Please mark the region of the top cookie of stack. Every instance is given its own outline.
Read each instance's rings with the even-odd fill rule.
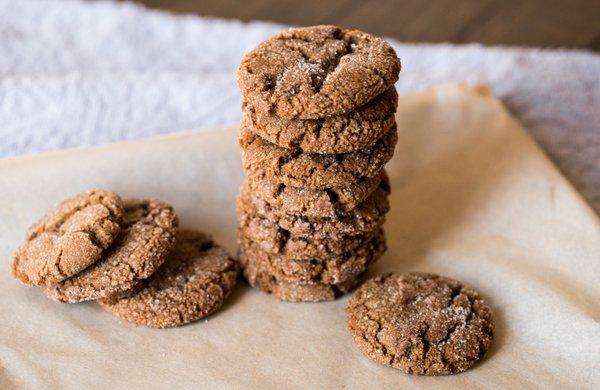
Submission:
[[[400,63],[393,49],[381,39],[363,32],[332,26],[287,29],[262,43],[244,57],[238,69],[238,81],[243,97],[243,115],[239,139],[243,152],[244,167],[249,179],[242,190],[238,202],[240,257],[247,279],[256,287],[268,291],[285,300],[317,300],[330,299],[345,286],[351,286],[370,264],[386,249],[381,226],[389,206],[386,196],[389,192],[383,166],[392,157],[397,138],[394,116],[397,103],[397,94],[393,86],[398,78]],[[314,268],[323,267],[333,272],[349,267],[350,258],[355,264],[345,277],[326,278]],[[305,250],[290,250],[290,243],[300,243]]]

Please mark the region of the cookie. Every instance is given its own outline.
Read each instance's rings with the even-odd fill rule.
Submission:
[[[281,147],[292,149],[301,149],[305,152],[335,154],[346,153],[370,147],[388,131],[394,123],[398,96],[396,90],[392,87],[366,104],[346,114],[329,116],[317,119],[307,120],[295,119],[297,120],[284,119],[270,113],[258,111],[249,103],[243,104],[243,112],[250,122],[255,133],[264,139]]]
[[[265,180],[278,181],[290,186],[314,189],[321,189],[346,186],[365,177],[374,177],[378,175],[388,161],[392,158],[398,137],[396,124],[374,144],[368,148],[344,154],[327,154],[305,153],[300,149],[290,149],[282,148],[265,140],[253,133],[251,123],[245,118],[241,122],[239,140],[243,151],[242,155],[244,167],[248,177],[254,180]]]
[[[290,186],[268,180],[252,180],[247,183],[252,198],[259,202],[266,202],[272,208],[288,214],[299,215],[310,217],[333,217],[339,213],[351,211],[366,199],[382,182],[389,183],[389,179],[383,170],[379,175],[369,178],[362,178],[351,184],[344,186],[317,190]]]
[[[401,66],[395,52],[386,42],[381,39],[360,31],[344,29],[336,26],[315,26],[311,27],[289,29],[270,38],[245,55],[240,64],[237,74],[238,84],[245,99],[262,112],[271,112],[278,117],[290,119],[313,119],[345,113],[365,104],[388,89],[397,81]]]
[[[158,200],[150,199],[142,200],[128,200],[124,202],[125,215],[121,234],[101,259],[83,271],[54,285],[45,288],[46,295],[52,299],[63,302],[76,302],[106,298],[112,298],[121,296],[133,289],[140,281],[152,275],[165,260],[175,243],[175,239],[178,223],[178,219],[171,206]]]
[[[98,301],[103,308],[124,320],[134,323],[156,328],[179,326],[204,318],[218,309],[231,292],[237,281],[238,263],[230,257],[224,249],[214,243],[208,235],[197,231],[183,230],[178,234],[175,246],[165,262],[154,275],[144,281],[142,287],[133,295],[120,299],[102,299]]]
[[[308,257],[302,254],[296,257],[285,254],[264,251],[259,244],[246,238],[240,239],[240,248],[239,257],[242,267],[255,267],[263,270],[274,277],[280,282],[299,284],[313,283],[338,284],[352,280],[365,271],[367,267],[377,261],[384,252],[386,248],[385,236],[381,228],[371,237],[362,237],[356,240],[360,245],[339,254],[325,254],[319,257]]]
[[[249,223],[245,219],[259,215],[275,223],[281,228],[287,230],[292,236],[308,236],[320,239],[343,235],[358,235],[374,231],[384,223],[386,214],[390,209],[388,200],[389,188],[385,185],[381,185],[361,204],[349,212],[338,214],[334,217],[309,217],[286,214],[264,202],[260,202],[252,199],[247,182],[242,187],[237,202],[238,225],[243,226]]]
[[[44,216],[28,230],[25,242],[14,256],[12,263],[12,274],[15,278],[28,285],[49,285],[57,283],[83,270],[98,260],[103,252],[116,238],[120,231],[120,223],[123,217],[123,207],[121,199],[117,194],[107,191],[96,190],[81,193],[60,203],[55,209]]]
[[[292,283],[279,280],[265,269],[257,265],[250,263],[244,268],[243,272],[244,276],[250,285],[259,290],[272,295],[282,301],[295,302],[310,302],[331,301],[348,292],[360,284],[364,275],[360,275],[345,282],[333,285],[319,282],[301,284],[299,283]]]
[[[347,317],[349,330],[360,350],[376,362],[397,368],[407,373],[427,375],[443,375],[463,372],[484,356],[491,344],[494,328],[491,311],[486,301],[481,298],[477,292],[452,279],[425,273],[407,273],[403,274],[389,274],[372,278],[361,286],[350,299],[347,306]]]

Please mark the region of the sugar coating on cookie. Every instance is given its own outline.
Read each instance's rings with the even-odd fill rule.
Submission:
[[[119,195],[109,191],[96,190],[81,193],[60,203],[56,208],[44,216],[28,230],[25,242],[14,256],[12,263],[12,275],[23,283],[31,285],[49,285],[57,283],[83,270],[98,260],[103,252],[116,238],[120,231],[120,226],[123,216],[123,205]]]
[[[317,119],[307,120],[281,118],[271,113],[258,111],[248,102],[243,103],[243,111],[256,134],[270,142],[284,148],[293,149],[301,149],[305,152],[335,154],[346,153],[370,147],[388,131],[394,124],[398,95],[393,87],[366,104],[346,114],[329,116]]]
[[[320,255],[311,257],[301,253],[296,256],[291,256],[287,254],[275,253],[265,251],[258,243],[246,238],[240,238],[239,258],[242,267],[252,267],[259,268],[272,275],[280,282],[299,284],[313,283],[338,284],[347,282],[354,279],[364,272],[368,267],[377,261],[384,252],[386,248],[385,236],[382,229],[378,229],[373,235],[354,238],[357,242],[352,248],[338,254],[328,253],[321,248]]]
[[[324,25],[289,29],[270,38],[245,55],[240,64],[237,74],[238,84],[245,99],[262,112],[271,112],[279,117],[291,119],[295,118],[310,119],[345,113],[365,104],[391,87],[398,78],[400,70],[400,62],[392,48],[382,39],[360,31],[344,29],[340,27]]]
[[[247,174],[252,180],[276,180],[290,186],[314,189],[320,189],[345,186],[366,177],[374,177],[378,175],[385,165],[393,156],[395,147],[398,137],[397,129],[395,124],[378,140],[368,148],[342,154],[327,154],[305,153],[300,149],[288,149],[280,147],[261,138],[252,131],[252,124],[244,117],[240,126],[239,142],[243,152],[242,155],[244,167]]]
[[[76,302],[106,298],[112,298],[121,296],[134,288],[142,280],[152,275],[164,261],[174,245],[178,224],[178,218],[170,205],[155,199],[136,199],[124,201],[124,220],[122,224],[122,231],[118,238],[104,254],[101,259],[83,271],[52,286],[46,287],[45,292],[52,299],[63,302]]]
[[[361,351],[377,362],[397,368],[407,373],[427,375],[443,375],[463,372],[484,356],[488,350],[492,341],[494,328],[491,310],[488,305],[477,292],[452,279],[428,273],[412,273],[392,274],[372,278],[363,284],[349,300],[346,311],[349,331]]]
[[[124,320],[134,323],[156,328],[179,326],[204,318],[218,309],[231,292],[237,281],[239,267],[237,261],[230,257],[225,250],[213,242],[210,236],[201,232],[189,230],[183,230],[178,233],[175,247],[159,270],[144,282],[137,292],[130,296],[119,299],[102,299],[98,301],[103,308]]]

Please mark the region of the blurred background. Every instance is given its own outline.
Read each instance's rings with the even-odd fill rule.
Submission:
[[[186,13],[244,20],[263,20],[295,25],[328,24],[338,24],[409,42],[441,42],[464,43],[477,42],[492,45],[514,45],[579,48],[600,51],[600,0],[370,0],[213,0],[138,0],[137,2],[152,8],[167,10],[177,13]]]

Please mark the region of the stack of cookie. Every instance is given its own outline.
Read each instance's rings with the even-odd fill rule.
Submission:
[[[182,325],[204,317],[218,308],[236,284],[239,267],[236,262],[206,234],[191,230],[179,230],[177,216],[170,205],[155,199],[134,199],[122,201],[114,192],[98,190],[81,193],[62,202],[29,229],[25,242],[13,257],[12,275],[25,284],[41,287],[49,298],[62,302],[74,303],[96,299],[104,309],[128,321],[153,327],[165,327]]]
[[[393,49],[381,39],[359,31],[353,31],[333,26],[316,26],[288,30],[270,38],[245,56],[238,69],[238,82],[243,95],[243,116],[239,137],[247,179],[242,188],[238,200],[240,260],[246,278],[252,286],[288,301],[315,301],[330,300],[356,286],[369,265],[374,263],[386,249],[382,225],[389,208],[389,185],[383,166],[392,157],[397,138],[394,116],[398,99],[394,86],[400,70],[400,63]]]

